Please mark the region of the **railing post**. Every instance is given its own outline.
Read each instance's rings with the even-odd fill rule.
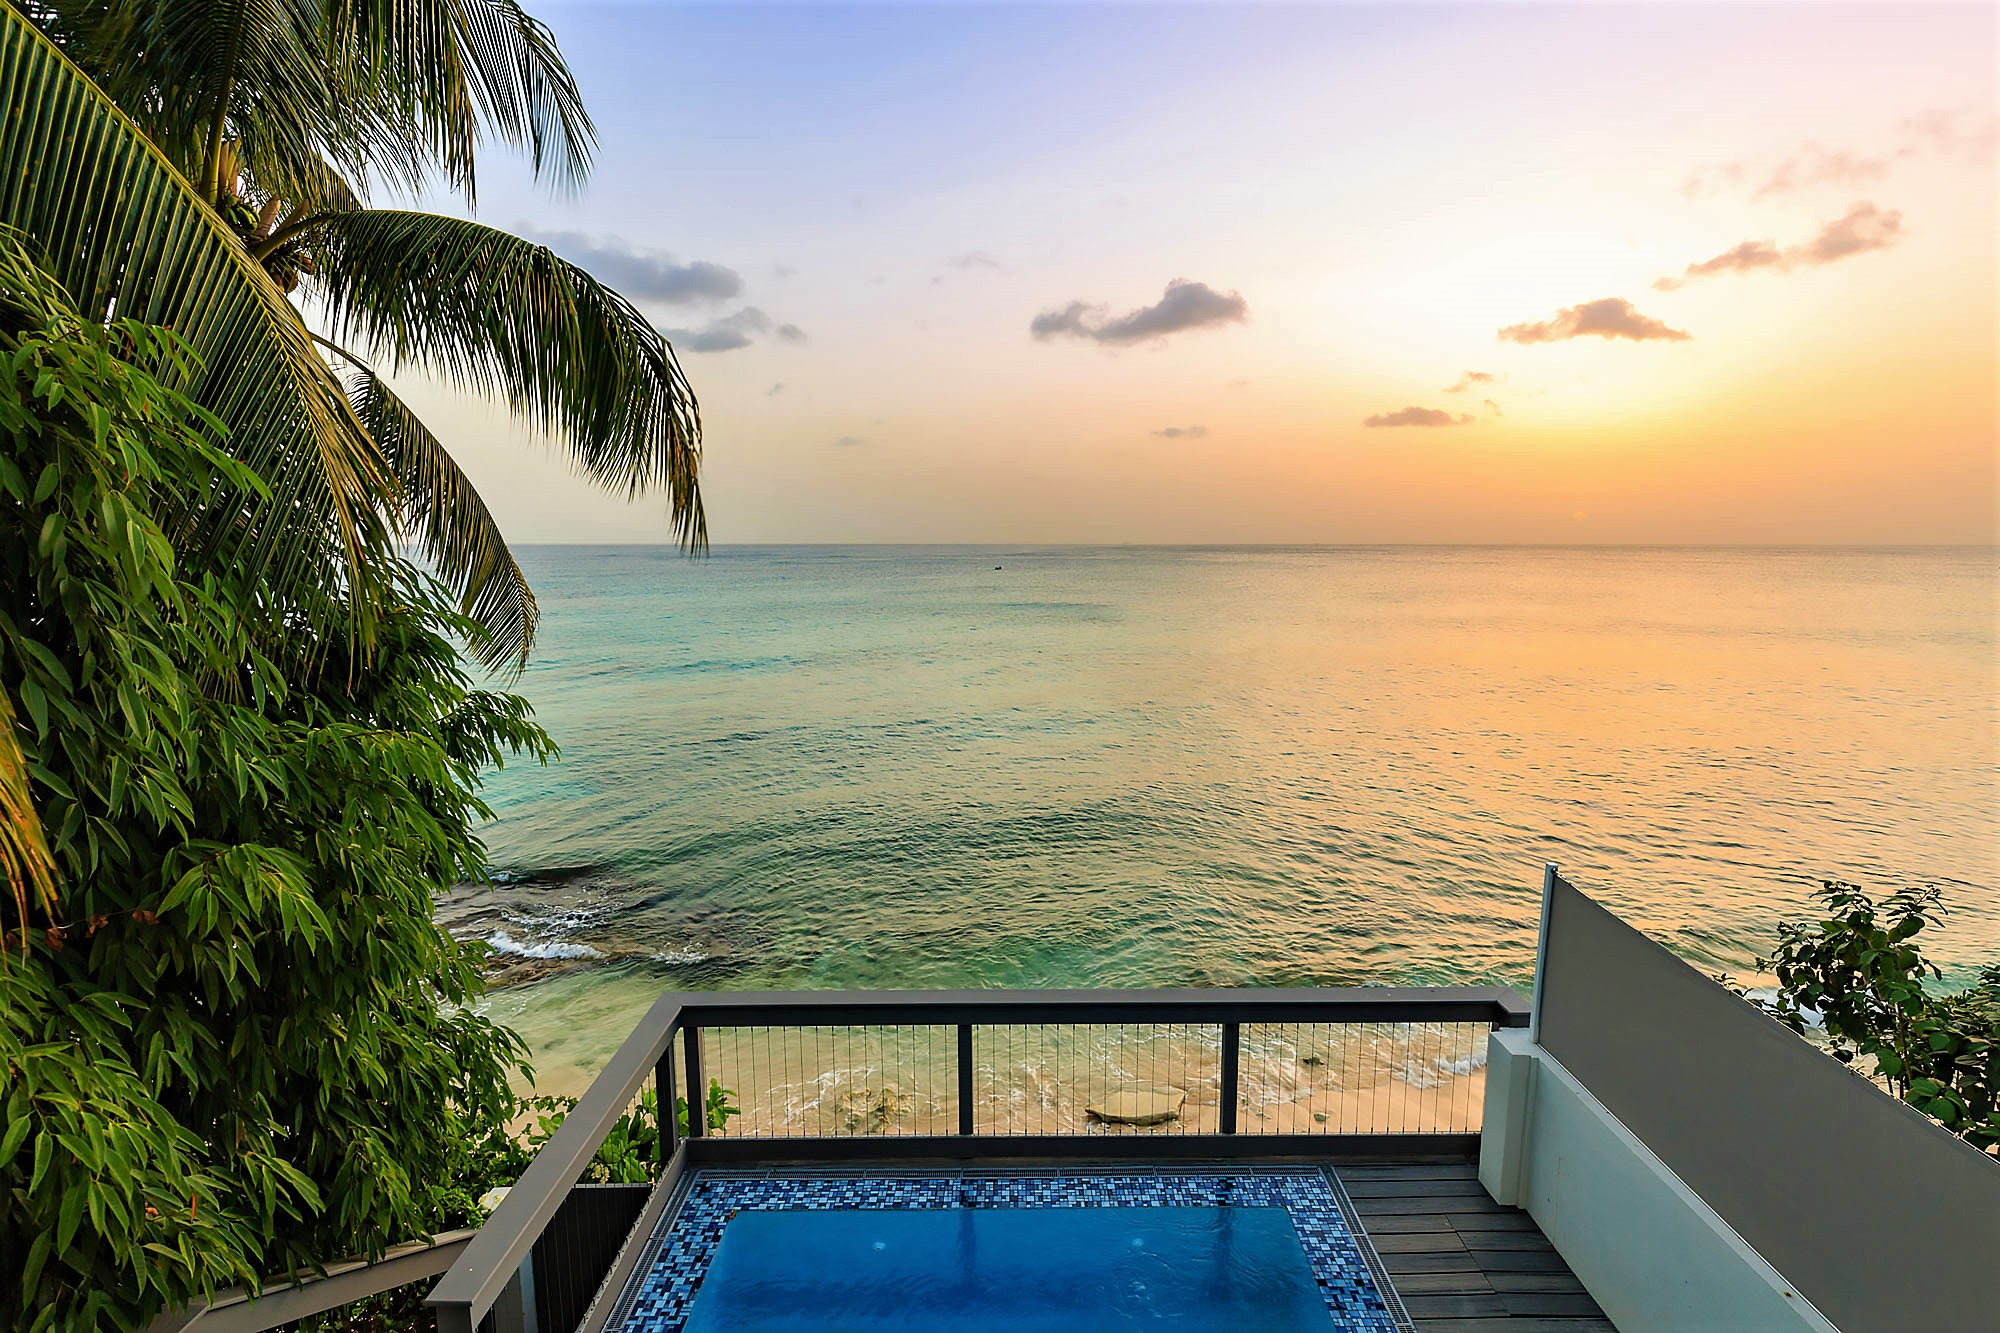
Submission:
[[[974,1134],[973,1081],[973,1057],[972,1024],[962,1022],[957,1028],[958,1134],[968,1136]]]
[[[679,1134],[677,1104],[678,1093],[675,1085],[672,1043],[669,1039],[665,1050],[655,1067],[656,1095],[659,1120],[658,1127],[658,1153],[659,1165],[663,1171],[670,1160],[677,1145]]]
[[[532,1253],[523,1260],[492,1309],[495,1333],[539,1333],[539,1329],[533,1258]]]
[[[699,1026],[691,1021],[683,1028],[686,1076],[688,1083],[687,1097],[689,1106],[688,1135],[690,1139],[702,1137],[706,1131],[706,1083],[704,1079],[702,1063],[702,1046]]]
[[[1237,1132],[1240,1054],[1240,1024],[1236,1022],[1223,1022],[1222,1027],[1220,1133],[1231,1134]]]
[[[1547,962],[1548,938],[1552,902],[1556,885],[1560,882],[1559,867],[1554,861],[1545,864],[1541,898],[1541,906],[1536,953],[1534,984],[1532,995],[1529,1028],[1531,1041],[1538,1044],[1544,995],[1544,970]]]

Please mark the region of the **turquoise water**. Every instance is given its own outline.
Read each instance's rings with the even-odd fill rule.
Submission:
[[[1269,1333],[1336,1333],[1291,1219],[1278,1207],[1124,1207],[929,1210],[743,1211],[730,1221],[686,1323],[688,1333],[994,1333],[1077,1333],[1149,1330],[1265,1330]]]
[[[1742,973],[1819,877],[1942,884],[1956,913],[1933,947],[1957,981],[2000,951],[2000,751],[1993,550],[724,548],[702,562],[652,548],[528,548],[521,555],[545,611],[537,660],[519,683],[565,751],[558,766],[512,768],[492,778],[489,846],[507,884],[457,893],[440,914],[456,932],[495,941],[519,986],[493,1003],[511,1021],[621,1036],[643,999],[663,987],[849,987],[1524,982],[1531,972],[1541,863],[1555,859],[1570,878],[1698,964]]]

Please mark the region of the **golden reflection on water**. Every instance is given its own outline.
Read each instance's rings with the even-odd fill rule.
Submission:
[[[595,1068],[663,988],[1528,982],[1543,860],[1701,967],[1745,975],[1782,918],[1801,916],[1817,879],[1943,883],[1953,914],[1930,948],[1958,982],[2000,948],[2000,686],[1994,551],[1383,549],[1302,551],[730,552],[697,566],[645,551],[528,551],[546,615],[541,658],[521,684],[566,750],[555,769],[510,769],[493,780],[495,862],[525,882],[465,895],[441,914],[461,934],[604,956],[486,1003],[526,1032],[547,1079],[566,1084]],[[574,880],[541,876],[552,865],[589,868]]]

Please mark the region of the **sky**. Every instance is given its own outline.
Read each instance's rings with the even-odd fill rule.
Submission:
[[[1990,5],[896,5],[530,5],[554,30],[599,129],[595,171],[580,195],[553,193],[496,148],[482,160],[477,219],[534,236],[631,296],[677,348],[706,423],[702,491],[715,542],[1554,543],[1986,543],[1996,541],[1997,77],[2000,11]],[[514,543],[670,541],[663,498],[610,496],[572,475],[561,446],[516,427],[496,408],[405,377],[398,384],[462,462]]]

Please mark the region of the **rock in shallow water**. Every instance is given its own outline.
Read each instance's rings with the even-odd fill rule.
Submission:
[[[1154,1088],[1127,1088],[1111,1094],[1100,1102],[1087,1105],[1085,1110],[1092,1117],[1104,1123],[1138,1125],[1155,1125],[1177,1118],[1188,1094],[1184,1090],[1168,1087]]]

